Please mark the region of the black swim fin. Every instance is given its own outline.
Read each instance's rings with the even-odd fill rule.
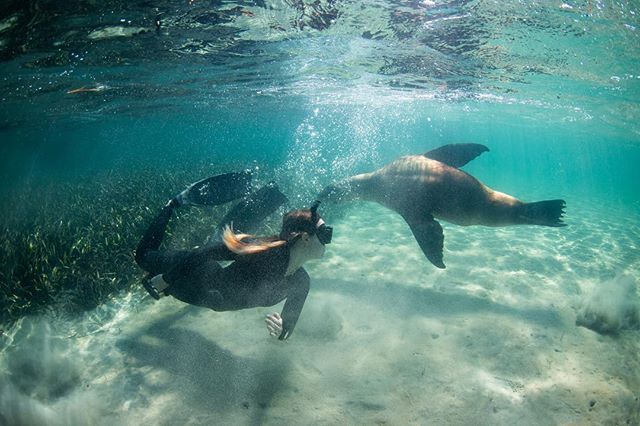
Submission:
[[[444,163],[450,166],[458,168],[463,166],[484,152],[488,152],[490,150],[485,146],[480,144],[470,143],[463,143],[461,144],[448,144],[427,152],[423,155],[428,158]]]
[[[235,172],[212,176],[194,183],[175,197],[180,205],[205,205],[212,206],[224,204],[244,196],[250,191],[252,176],[250,170],[240,172]]]
[[[230,210],[220,222],[216,229],[213,239],[218,239],[222,232],[225,226],[233,224],[234,231],[238,232],[249,233],[255,232],[263,220],[288,201],[287,197],[280,191],[276,183],[272,181],[242,200]]]
[[[403,216],[408,224],[415,238],[427,259],[435,266],[442,269],[446,268],[443,262],[443,254],[444,236],[442,228],[439,222],[434,219],[431,214],[418,220],[408,218]]]

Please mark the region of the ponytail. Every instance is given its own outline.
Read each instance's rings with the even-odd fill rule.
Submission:
[[[260,239],[249,242],[242,241],[245,239],[252,237],[252,235],[246,234],[235,234],[229,225],[224,226],[223,238],[223,242],[228,249],[234,253],[241,255],[245,255],[263,253],[269,250],[286,244],[286,240],[274,239]]]

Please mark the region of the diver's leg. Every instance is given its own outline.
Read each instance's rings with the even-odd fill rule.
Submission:
[[[153,275],[164,272],[172,268],[176,262],[184,256],[184,250],[159,250],[161,244],[169,221],[175,208],[179,206],[174,198],[166,204],[147,229],[140,241],[135,251],[135,260],[141,268]]]
[[[169,271],[192,256],[192,252],[188,250],[159,250],[169,221],[175,208],[185,205],[193,204],[198,205],[218,205],[239,198],[248,193],[252,177],[250,171],[244,171],[239,173],[229,173],[210,177],[194,183],[168,202],[155,218],[141,239],[135,252],[135,259],[139,266],[150,274],[153,278],[144,280],[143,285],[152,297],[158,300],[166,285],[161,275]]]
[[[241,172],[237,172],[227,173],[206,178],[191,184],[183,191],[176,196],[176,201],[181,205],[205,205],[212,206],[224,204],[242,197],[250,192],[252,175],[249,169]]]
[[[195,250],[181,261],[170,271],[159,276],[162,280],[163,284],[163,292],[176,298],[186,303],[219,311],[224,310],[224,299],[218,288],[221,282],[222,276],[222,268],[219,263],[204,256],[199,250]]]
[[[274,212],[288,200],[286,196],[280,191],[276,183],[272,181],[258,190],[254,192],[242,200],[231,209],[220,222],[217,226],[214,234],[209,240],[210,243],[219,242],[225,226],[233,226],[234,231],[245,233],[252,233],[256,231],[265,218]]]
[[[166,204],[152,222],[145,232],[138,245],[136,251],[136,261],[140,264],[145,254],[150,250],[158,250],[163,239],[166,228],[174,210],[178,205],[174,198]]]

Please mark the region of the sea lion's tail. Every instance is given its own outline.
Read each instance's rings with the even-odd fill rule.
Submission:
[[[558,227],[566,226],[566,224],[562,221],[566,204],[564,200],[558,199],[556,200],[548,200],[529,203],[525,203],[518,207],[517,218],[524,224]]]

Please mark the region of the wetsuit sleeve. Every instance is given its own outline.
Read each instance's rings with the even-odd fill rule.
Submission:
[[[294,329],[303,307],[310,287],[310,280],[309,276],[305,270],[301,268],[294,274],[288,278],[289,290],[281,315],[283,322],[283,328],[278,340],[285,340],[290,336]]]

